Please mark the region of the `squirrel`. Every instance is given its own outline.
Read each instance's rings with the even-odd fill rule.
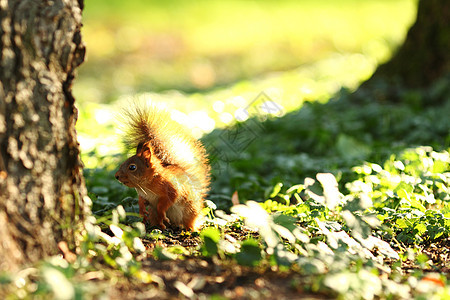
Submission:
[[[175,227],[183,227],[187,230],[198,230],[203,201],[208,191],[210,167],[207,162],[206,151],[200,141],[196,139],[177,122],[172,119],[169,112],[152,104],[146,106],[134,104],[128,109],[123,111],[123,118],[125,125],[123,140],[126,146],[132,149],[136,148],[136,154],[127,159],[119,168],[115,175],[116,179],[128,187],[135,188],[138,194],[139,212],[145,222],[147,222],[152,226],[157,226],[163,230],[168,226]]]

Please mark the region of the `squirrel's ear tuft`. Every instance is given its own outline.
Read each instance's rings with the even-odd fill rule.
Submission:
[[[136,151],[136,155],[140,154],[142,151],[142,147],[143,149],[144,142],[140,142],[137,147]]]
[[[142,157],[140,158],[144,159],[147,164],[147,167],[151,166],[150,165],[151,158],[152,154],[150,143],[151,142],[144,142],[146,143],[140,142],[142,143],[139,143],[137,148],[136,155]]]

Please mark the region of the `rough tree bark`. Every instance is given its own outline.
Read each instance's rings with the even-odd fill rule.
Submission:
[[[58,252],[58,242],[64,241],[73,246],[76,240],[75,235],[87,212],[87,194],[84,184],[75,127],[77,114],[71,89],[75,68],[83,62],[85,51],[80,32],[83,0],[45,0],[41,1],[27,0],[1,0],[0,5],[0,256],[0,270],[13,270],[26,263],[31,263]]]
[[[369,87],[372,89],[378,86],[389,86],[383,98],[388,101],[394,101],[399,100],[395,96],[400,88],[425,88],[438,79],[450,75],[450,1],[446,0],[419,0],[417,18],[415,22],[408,32],[405,42],[397,51],[391,60],[384,64],[379,66],[373,76],[361,86],[362,88]]]

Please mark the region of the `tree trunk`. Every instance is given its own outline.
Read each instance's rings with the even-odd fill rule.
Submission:
[[[75,68],[83,62],[85,51],[80,32],[83,0],[55,0],[51,1],[17,0],[0,1],[0,235],[0,270],[13,270],[26,263],[31,263],[58,252],[58,242],[64,241],[73,246],[76,242],[76,235],[83,223],[84,217],[88,210],[88,200],[83,178],[75,127],[77,112],[71,90]]]
[[[385,88],[383,100],[392,101],[398,100],[398,91],[402,88],[425,88],[438,79],[450,75],[450,1],[446,0],[420,0],[419,2],[416,22],[410,29],[404,43],[398,50],[391,60],[384,64],[379,66],[371,78],[362,85],[362,88],[369,87],[376,90],[378,87]]]

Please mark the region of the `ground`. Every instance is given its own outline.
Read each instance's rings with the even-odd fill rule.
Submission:
[[[194,297],[200,299],[208,299],[214,296],[218,299],[327,299],[338,297],[333,291],[326,292],[322,291],[318,292],[305,287],[315,287],[312,283],[307,281],[312,277],[301,276],[301,270],[295,267],[283,269],[266,265],[254,268],[239,265],[232,261],[216,257],[208,258],[192,255],[177,259],[158,259],[150,256],[142,262],[142,269],[155,276],[155,282],[148,285],[136,284],[131,281],[120,283],[111,290],[110,295],[112,299],[173,299]],[[198,235],[179,230],[173,231],[169,229],[164,232],[165,238],[159,239],[144,239],[144,244],[149,252],[160,246],[164,248],[177,245],[190,249],[198,249],[200,240]],[[434,269],[429,269],[430,274],[435,272],[448,273],[450,265],[448,257],[450,252],[450,239],[446,238],[428,245],[421,250],[433,261]],[[226,233],[239,240],[243,240],[250,234],[256,237],[257,233],[247,230],[233,230],[228,228]],[[407,260],[401,263],[401,267],[404,273],[413,273],[417,268],[413,261]],[[428,280],[433,281],[432,275]]]

